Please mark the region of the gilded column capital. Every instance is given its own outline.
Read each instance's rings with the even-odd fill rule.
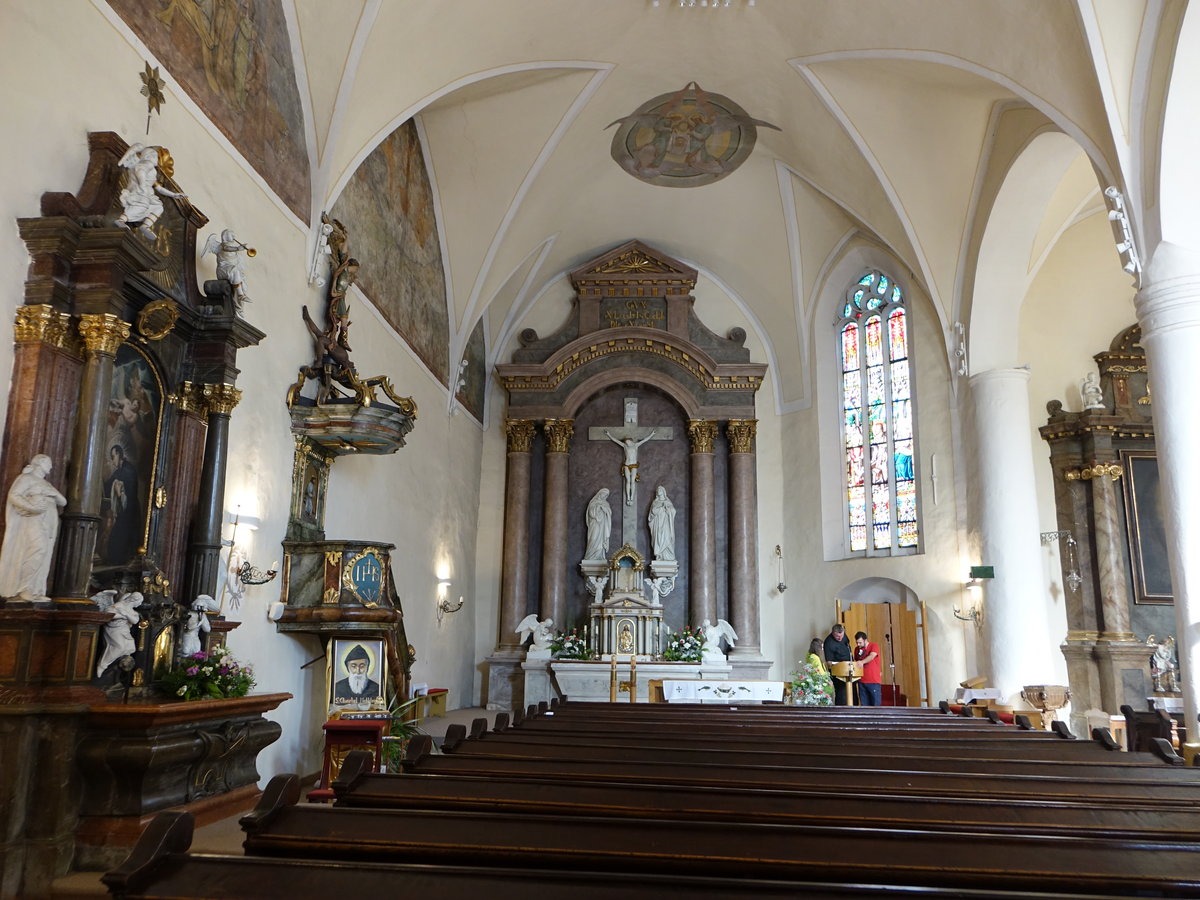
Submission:
[[[505,425],[508,447],[508,452],[530,452],[535,431],[535,421],[531,419],[507,419]]]
[[[687,428],[692,453],[712,453],[715,439],[718,431],[717,422],[713,420],[689,419]]]
[[[561,419],[547,418],[544,423],[544,428],[547,441],[547,452],[562,453],[569,452],[571,439],[574,432],[574,419]]]
[[[130,335],[130,325],[114,314],[84,314],[80,316],[78,328],[87,352],[111,356],[115,356],[119,346]]]
[[[205,415],[205,406],[204,399],[200,391],[201,385],[188,381],[183,381],[172,397],[179,412],[191,413],[201,416]]]
[[[756,433],[757,420],[751,419],[729,419],[726,426],[726,433],[731,453],[753,453]]]
[[[215,413],[228,416],[238,404],[243,392],[230,384],[203,384],[198,387],[210,415]]]
[[[50,304],[37,304],[18,307],[15,314],[14,331],[14,338],[17,343],[45,343],[61,349],[71,349],[70,314],[57,311]]]

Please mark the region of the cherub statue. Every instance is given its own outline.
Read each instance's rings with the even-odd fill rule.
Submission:
[[[210,253],[214,254],[217,260],[216,273],[218,279],[228,282],[233,289],[235,314],[244,318],[243,304],[251,302],[245,288],[241,254],[244,250],[248,257],[256,256],[256,250],[237,240],[232,229],[224,229],[219,237],[213,234],[208,237],[201,257]]]
[[[587,576],[588,591],[592,594],[594,602],[599,602],[603,592],[604,588],[609,580],[607,575],[603,576]]]
[[[138,624],[139,618],[137,608],[143,601],[143,595],[139,592],[126,593],[114,602],[114,598],[117,594],[117,590],[105,590],[94,595],[90,598],[102,611],[112,613],[112,618],[104,625],[105,648],[96,669],[96,677],[100,676],[115,662],[120,662],[121,668],[127,669],[132,667],[132,656],[136,650],[136,644],[130,629]]]
[[[205,594],[200,594],[193,602],[188,613],[181,622],[181,634],[177,652],[178,657],[186,657],[201,651],[200,632],[208,632],[212,629],[206,613],[214,613],[219,611],[219,606],[212,596]]]
[[[716,625],[712,625],[706,618],[701,625],[700,631],[705,637],[703,660],[707,662],[717,662],[724,663],[726,658],[721,648],[722,637],[728,642],[730,649],[734,648],[737,635],[730,623],[723,619],[718,619]]]
[[[1104,409],[1102,388],[1095,372],[1088,372],[1080,385],[1080,391],[1084,409]]]
[[[119,196],[123,211],[116,221],[117,226],[126,227],[139,225],[138,231],[146,239],[152,241],[157,240],[152,227],[164,210],[160,195],[176,199],[186,200],[186,194],[171,191],[158,183],[158,173],[160,168],[168,178],[172,174],[173,161],[165,148],[134,142],[119,161],[119,165],[127,171],[126,183]]]
[[[548,618],[539,622],[537,614],[529,614],[518,625],[516,630],[520,635],[520,643],[522,644],[532,636],[531,651],[549,651],[554,635],[552,628],[554,619]]]

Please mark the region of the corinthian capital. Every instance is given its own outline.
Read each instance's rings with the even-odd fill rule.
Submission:
[[[130,325],[113,314],[82,314],[80,318],[78,328],[88,354],[98,354],[115,356],[119,346],[130,335]]]
[[[573,430],[574,419],[559,419],[547,418],[544,423],[544,427],[547,443],[547,452],[564,453],[569,452],[571,439],[573,435]]]
[[[535,429],[535,422],[531,419],[507,419],[505,426],[508,445],[508,452],[530,452]]]
[[[727,422],[726,433],[731,453],[753,453],[756,433],[757,420],[751,419],[731,419]]]
[[[229,384],[204,384],[199,386],[199,391],[210,415],[214,413],[225,415],[230,415],[239,402],[242,395],[242,391]]]
[[[715,439],[717,435],[717,422],[712,420],[691,419],[688,423],[688,433],[691,444],[691,453],[712,453]]]

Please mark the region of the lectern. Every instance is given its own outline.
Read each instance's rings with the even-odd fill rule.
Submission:
[[[863,663],[855,661],[838,661],[830,664],[830,671],[831,675],[846,684],[847,705],[855,706],[852,685],[861,679],[863,672]]]

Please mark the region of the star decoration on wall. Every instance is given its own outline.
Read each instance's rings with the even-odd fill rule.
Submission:
[[[164,82],[160,76],[158,67],[151,68],[146,61],[144,71],[139,74],[143,84],[140,93],[147,98],[147,135],[149,131],[151,112],[158,112],[161,116],[161,107],[165,100],[165,96],[163,92]]]

